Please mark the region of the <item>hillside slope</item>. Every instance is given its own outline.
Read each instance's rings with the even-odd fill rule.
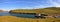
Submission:
[[[17,10],[19,9],[13,10],[8,11],[11,13],[20,13],[24,12],[29,13],[34,13],[39,14],[44,13],[50,15],[56,14],[60,14],[60,8],[58,7],[47,7],[49,8],[38,9],[34,9],[30,10],[24,9],[23,10],[21,9]]]

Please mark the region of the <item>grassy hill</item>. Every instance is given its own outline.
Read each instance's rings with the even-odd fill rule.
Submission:
[[[44,13],[48,15],[59,14],[60,14],[60,8],[58,7],[46,7],[48,8],[36,9],[21,9],[11,10],[8,12],[13,13],[23,13],[21,12],[30,13],[36,13],[37,14]]]
[[[60,8],[58,7],[49,7],[47,8],[46,8],[39,10],[43,12],[41,13],[45,13],[50,15],[55,14],[60,14]]]

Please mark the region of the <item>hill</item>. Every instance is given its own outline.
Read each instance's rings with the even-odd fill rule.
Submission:
[[[46,7],[48,8],[38,9],[21,9],[11,10],[8,12],[13,13],[34,13],[39,14],[43,13],[49,15],[60,14],[60,8],[58,7]]]
[[[4,10],[0,10],[0,12],[4,12]]]

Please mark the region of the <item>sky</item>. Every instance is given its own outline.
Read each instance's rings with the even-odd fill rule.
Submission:
[[[9,11],[7,10],[18,9],[34,9],[39,8],[52,7],[60,7],[60,0],[0,0],[0,8],[1,10],[5,10]]]

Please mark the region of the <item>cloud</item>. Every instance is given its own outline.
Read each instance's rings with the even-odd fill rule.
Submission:
[[[34,8],[46,8],[46,7],[60,7],[60,3],[59,4],[60,0],[56,1],[56,0],[48,0],[48,2],[47,2],[49,4],[41,5],[41,4],[39,6],[34,6]],[[46,3],[46,2],[45,2]],[[50,4],[50,5],[49,5]]]
[[[60,4],[56,1],[54,2],[53,0],[49,0],[49,3],[53,4],[52,5],[56,7],[60,7]],[[57,0],[59,1],[60,1],[60,0]]]

